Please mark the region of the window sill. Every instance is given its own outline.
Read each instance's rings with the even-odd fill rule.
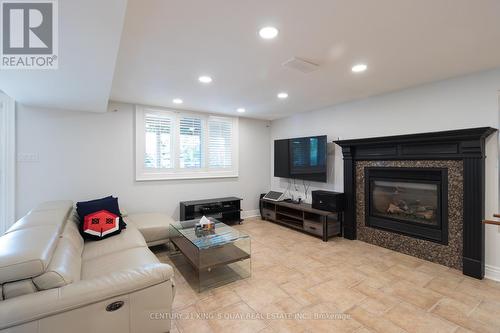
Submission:
[[[154,181],[177,180],[183,180],[206,179],[234,178],[239,178],[238,173],[230,172],[232,173],[187,173],[171,174],[151,173],[147,173],[136,175],[136,181],[142,182],[143,181]]]

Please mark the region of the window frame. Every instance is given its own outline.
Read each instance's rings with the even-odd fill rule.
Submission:
[[[135,175],[136,181],[144,181],[167,180],[221,178],[235,178],[239,176],[239,118],[237,117],[170,109],[137,105],[135,109],[135,141],[136,145],[135,154]],[[173,168],[148,168],[144,166],[145,156],[145,115],[151,113],[156,113],[172,117],[173,121],[173,135],[171,140],[172,162]],[[208,145],[208,121],[211,117],[222,118],[226,118],[232,122],[231,152],[232,152],[232,168],[209,168]],[[202,119],[202,145],[201,168],[179,168],[180,134],[180,121],[183,116],[194,117]]]

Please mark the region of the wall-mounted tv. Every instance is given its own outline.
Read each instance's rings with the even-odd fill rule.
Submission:
[[[274,145],[274,176],[277,177],[297,179],[321,182],[327,182],[327,135],[322,136],[316,136],[279,140],[275,140]]]

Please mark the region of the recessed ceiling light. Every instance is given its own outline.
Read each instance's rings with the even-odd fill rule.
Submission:
[[[264,39],[273,39],[277,36],[279,32],[277,28],[271,26],[267,26],[260,29],[259,32],[260,37]]]
[[[277,97],[280,99],[284,99],[288,98],[288,93],[284,92],[279,92],[281,93],[278,93]]]
[[[246,111],[245,108],[238,108],[236,111],[239,113],[244,113]]]
[[[183,102],[183,100],[179,98],[176,98],[171,101],[175,104],[182,104]]]
[[[363,72],[367,69],[367,65],[365,64],[357,64],[352,67],[352,72],[359,73],[359,72]]]
[[[199,82],[204,83],[210,83],[212,82],[212,78],[209,76],[204,76],[206,75],[202,76],[201,76],[198,78]]]

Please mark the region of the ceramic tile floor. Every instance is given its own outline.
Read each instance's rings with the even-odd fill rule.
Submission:
[[[457,333],[474,332],[500,332],[500,283],[485,279],[481,281],[464,276],[459,271],[358,241],[351,241],[340,238],[332,238],[327,244],[321,240],[269,222],[253,218],[236,227],[252,236],[252,277],[201,293],[194,292],[178,270],[174,268],[177,291],[172,309],[176,317],[172,326],[172,333],[229,332],[233,333],[258,332],[352,332],[358,333],[373,332],[453,332]],[[154,250],[162,262],[170,263],[165,247]]]

